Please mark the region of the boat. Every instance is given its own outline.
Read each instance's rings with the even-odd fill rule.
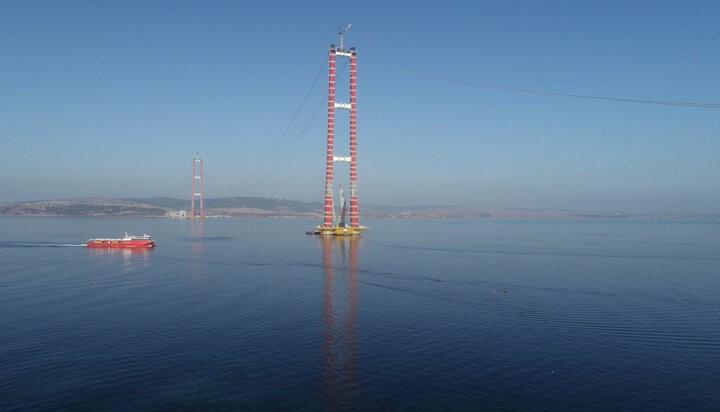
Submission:
[[[130,235],[126,232],[124,238],[99,238],[91,239],[86,242],[86,247],[101,248],[152,248],[156,246],[155,241],[151,239],[149,235],[145,234],[141,235]]]

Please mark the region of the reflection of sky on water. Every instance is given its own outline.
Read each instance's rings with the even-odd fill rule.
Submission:
[[[324,360],[323,371],[324,397],[327,410],[342,410],[351,409],[358,395],[358,391],[355,374],[357,358],[358,334],[356,327],[356,320],[358,303],[357,296],[357,254],[359,238],[344,238],[322,237],[324,277],[323,315],[325,329],[323,338],[322,351]],[[340,265],[336,267],[333,263],[333,257],[338,256]]]
[[[521,222],[492,219],[383,221],[362,239],[335,239],[303,235],[309,220],[252,219],[210,219],[200,222],[159,219],[0,219],[0,308],[3,402],[18,410],[169,409],[189,405],[196,410],[468,410],[523,410],[538,404],[549,410],[718,410],[717,360],[720,349],[718,291],[718,225],[680,222],[538,221]],[[78,245],[92,234],[118,231],[115,226],[140,226],[158,239],[158,247],[150,251],[92,250]],[[53,243],[38,233],[41,222],[49,231],[76,230]],[[31,235],[25,234],[30,223],[36,228]]]
[[[115,262],[122,259],[123,273],[130,273],[137,270],[146,268],[149,266],[151,249],[143,248],[87,248],[89,253],[93,255],[105,257],[108,262]]]
[[[197,220],[189,220],[190,225],[189,230],[190,231],[188,263],[188,272],[194,284],[201,282],[204,277],[203,258],[203,250],[204,244],[203,240],[204,234],[204,222],[201,218]]]

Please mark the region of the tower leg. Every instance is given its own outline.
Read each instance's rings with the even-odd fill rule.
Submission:
[[[326,172],[325,198],[324,201],[324,218],[323,227],[331,227],[333,224],[333,174],[334,158],[334,129],[335,117],[334,113],[335,107],[335,67],[336,63],[335,48],[332,46],[329,52],[328,91],[328,109],[327,132]]]
[[[195,158],[193,158],[192,165],[192,184],[191,205],[190,218],[193,219],[195,218],[195,201],[196,185],[195,187],[196,181],[195,177],[196,175],[195,167],[196,161],[195,163]]]
[[[189,219],[193,219],[197,218],[202,219],[204,218],[203,193],[203,160],[197,155],[193,157],[192,170],[192,186],[191,207]],[[196,197],[199,201],[199,208],[196,212]]]
[[[350,58],[350,129],[349,133],[350,155],[350,226],[356,229],[359,225],[358,212],[357,181],[357,95],[356,70],[357,66],[356,61],[356,53],[353,48]]]

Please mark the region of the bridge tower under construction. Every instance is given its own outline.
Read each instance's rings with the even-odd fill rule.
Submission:
[[[340,46],[330,45],[328,56],[328,68],[327,139],[324,214],[323,224],[315,228],[313,234],[347,236],[358,235],[367,228],[359,225],[357,183],[357,55],[355,47],[343,49],[343,34],[351,26],[349,25],[339,30],[340,40]],[[349,163],[349,179],[350,199],[349,212],[350,216],[349,225],[345,223],[345,212],[344,195],[341,199],[342,218],[338,217],[334,210],[333,186],[334,182],[334,165],[337,161]],[[335,113],[337,109],[349,111],[349,156],[335,156]],[[336,58],[349,58],[349,102],[339,102],[335,100],[336,78]]]
[[[191,202],[190,219],[202,219],[205,217],[203,203],[203,161],[197,152],[192,161],[192,193]],[[197,198],[199,208],[196,209],[196,200]]]

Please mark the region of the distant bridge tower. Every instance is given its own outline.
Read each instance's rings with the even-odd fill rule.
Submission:
[[[357,74],[356,53],[355,46],[348,49],[343,49],[343,34],[349,29],[351,24],[339,30],[340,40],[340,48],[331,43],[329,51],[329,63],[327,139],[325,196],[324,201],[324,223],[316,228],[315,233],[323,235],[358,235],[366,228],[359,225],[358,210],[357,179],[357,87],[356,78]],[[350,164],[349,172],[350,194],[350,226],[342,226],[333,220],[333,192],[334,162],[346,162]],[[334,151],[335,129],[335,109],[349,110],[349,156],[335,156]],[[336,57],[344,57],[349,58],[349,102],[335,102],[336,67]]]
[[[193,158],[192,165],[192,191],[191,204],[190,219],[201,219],[205,218],[203,204],[203,161],[197,152]],[[196,198],[199,200],[199,209],[196,210],[195,205]]]

